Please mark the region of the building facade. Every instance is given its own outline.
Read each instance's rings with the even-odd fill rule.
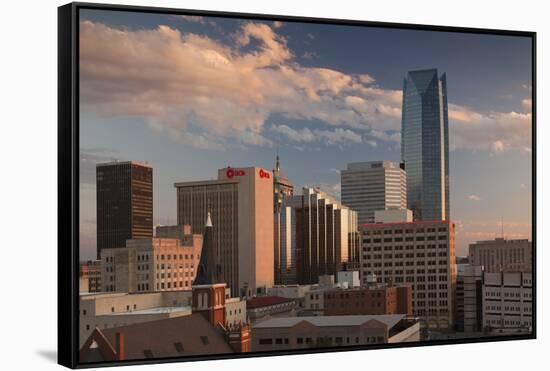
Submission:
[[[196,274],[203,239],[203,235],[191,234],[190,226],[166,227],[157,227],[157,234],[165,237],[145,238],[128,240],[125,248],[103,249],[102,254],[102,273],[103,291],[110,292],[137,292],[183,290],[190,290]],[[175,238],[167,237],[173,233]]]
[[[503,238],[496,238],[495,240],[481,241],[469,245],[469,260],[472,265],[484,266],[485,272],[528,272],[532,271],[532,242],[525,239],[507,240]]]
[[[150,165],[134,162],[112,162],[110,163],[97,164],[96,170],[97,224],[97,259],[101,259],[101,250],[109,248],[124,248],[127,239],[149,238],[153,236],[153,169]]]
[[[184,316],[191,314],[191,291],[177,291],[138,293],[131,294],[125,293],[99,293],[81,294],[79,301],[79,343],[81,347],[84,342],[91,334],[95,328],[104,329],[169,318]]]
[[[378,344],[414,341],[420,341],[420,327],[418,322],[403,315],[370,315],[360,316],[349,315],[345,316],[326,316],[274,318],[252,325],[252,351],[274,351],[294,349],[305,349],[322,348],[336,346],[344,346]]]
[[[360,242],[357,220],[357,213],[344,206],[325,193],[316,188],[303,188],[302,195],[296,195],[286,200],[286,205],[292,209],[291,214],[293,218],[289,224],[291,229],[286,229],[287,237],[290,233],[291,252],[295,255],[296,263],[296,282],[286,282],[289,284],[293,283],[304,284],[313,284],[318,282],[319,276],[326,275],[334,275],[345,268],[357,266],[359,259],[358,255]]]
[[[476,266],[468,264],[458,264],[456,296],[456,323],[458,331],[467,332],[480,332],[483,330],[482,325],[482,292],[483,270],[483,266]]]
[[[348,163],[347,168],[341,171],[341,196],[342,204],[353,210],[357,211],[359,224],[374,222],[374,214],[376,210],[394,209],[404,209],[407,207],[406,190],[406,175],[405,171],[399,164],[389,161],[375,161],[373,162],[366,162]]]
[[[101,280],[101,260],[96,260],[94,261],[80,262],[79,283],[79,292],[88,292],[93,293],[102,291]]]
[[[528,272],[506,272],[497,273],[485,272],[483,276],[482,298],[483,302],[483,327],[485,331],[498,333],[501,332],[532,332],[532,300],[533,296],[532,273]]]
[[[328,316],[339,315],[371,315],[394,314],[405,314],[409,316],[413,315],[412,298],[412,286],[392,286],[394,287],[372,288],[338,289],[324,291],[324,315]]]
[[[258,167],[236,168],[229,167],[218,170],[218,180],[212,180],[176,183],[177,195],[177,213],[178,223],[191,225],[192,232],[202,234],[204,230],[204,223],[208,211],[210,212],[213,224],[213,242],[219,261],[221,275],[234,295],[249,296],[264,292],[266,288],[272,286],[274,281],[274,247],[273,176],[270,171]]]
[[[363,240],[361,259],[362,279],[366,286],[369,275],[375,275],[378,281],[399,285],[406,284],[413,286],[413,311],[416,316],[422,317],[424,326],[440,329],[452,329],[454,325],[456,276],[457,272],[455,256],[455,224],[450,221],[429,222],[367,224],[362,226]]]
[[[285,200],[294,195],[294,186],[283,173],[280,166],[279,157],[277,153],[275,168],[273,170],[274,204],[274,282],[277,286],[295,282],[295,277],[296,273],[294,249],[292,248],[291,224],[293,220],[292,209],[285,206]]]
[[[405,167],[407,182],[407,208],[413,211],[414,220],[422,221],[445,220],[450,220],[449,171],[449,150],[447,86],[445,73],[439,78],[437,69],[410,71],[404,81],[402,115],[401,148],[402,161]]]

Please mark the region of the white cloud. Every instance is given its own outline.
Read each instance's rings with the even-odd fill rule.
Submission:
[[[320,141],[320,137],[330,144],[350,142],[356,143],[400,142],[402,91],[379,88],[370,74],[348,74],[329,68],[307,67],[300,65],[284,37],[275,33],[280,24],[244,23],[231,39],[233,43],[225,44],[206,36],[188,33],[163,25],[155,29],[119,29],[99,23],[84,20],[80,25],[80,45],[81,99],[83,109],[105,118],[144,118],[151,128],[163,132],[180,141],[201,148],[224,149],[232,143],[271,146],[271,141],[265,137],[265,124],[270,115],[277,114],[289,119],[322,121],[329,126],[337,126],[334,130],[295,129],[287,126],[286,131],[295,130],[296,142]],[[473,150],[501,151],[514,150],[530,152],[531,113],[510,112],[479,113],[467,107],[449,104],[451,147]],[[183,16],[187,21],[200,23],[206,20],[196,16]]]
[[[185,15],[181,15],[180,17],[185,20],[191,22],[199,23],[202,24],[206,24],[205,18],[201,16]]]
[[[118,29],[99,23],[84,21],[81,25],[81,96],[83,107],[101,117],[138,117],[146,119],[152,128],[166,132],[176,139],[204,148],[217,147],[228,138],[238,140],[244,136],[246,141],[260,145],[269,145],[269,141],[259,139],[269,114],[278,113],[291,119],[310,120],[316,119],[342,128],[333,132],[321,132],[316,133],[332,143],[346,137],[358,143],[359,137],[346,130],[350,128],[385,131],[385,127],[398,127],[399,103],[394,96],[401,93],[372,87],[374,80],[370,75],[352,75],[326,68],[309,68],[301,66],[295,61],[292,51],[287,47],[286,40],[266,24],[245,23],[233,37],[234,45],[225,45],[205,36],[187,33],[165,26],[150,30],[136,30]],[[345,104],[347,96],[362,99],[363,105]],[[200,22],[205,20],[191,16],[188,21]],[[253,39],[259,42],[254,48],[249,48]]]
[[[481,201],[481,197],[477,195],[473,194],[467,196],[468,199],[474,201]]]
[[[467,107],[451,104],[449,104],[449,137],[451,149],[487,150],[497,154],[509,150],[517,150],[523,152],[529,152],[532,145],[531,140],[532,120],[531,113],[505,112],[501,112],[479,113]]]
[[[527,110],[532,110],[532,100],[528,98],[521,100],[522,106],[523,108]]]
[[[294,129],[284,124],[279,125],[272,125],[271,130],[287,137],[288,140],[305,143],[318,142],[323,142],[327,144],[339,144],[362,143],[362,139],[361,135],[349,129],[337,128],[333,130],[326,130],[305,128],[301,129]]]

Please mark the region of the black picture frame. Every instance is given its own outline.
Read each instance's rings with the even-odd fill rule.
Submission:
[[[378,349],[488,342],[536,339],[537,323],[536,305],[537,301],[536,239],[536,187],[536,127],[537,123],[536,68],[536,32],[440,26],[430,25],[380,22],[291,16],[182,9],[88,3],[69,3],[58,8],[58,319],[58,363],[69,368],[86,368],[125,365],[133,365],[257,357]],[[286,21],[338,25],[373,26],[380,28],[422,30],[526,37],[531,39],[532,47],[532,187],[532,212],[533,276],[532,280],[534,293],[532,301],[533,329],[532,334],[521,334],[465,339],[433,340],[410,343],[380,344],[267,352],[240,353],[233,355],[218,355],[192,356],[92,363],[79,363],[78,350],[79,244],[79,61],[79,31],[78,22],[80,9],[90,9],[148,13],[205,16],[271,21]]]

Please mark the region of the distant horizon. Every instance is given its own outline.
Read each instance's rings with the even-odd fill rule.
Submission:
[[[304,186],[316,186],[340,200],[340,171],[350,162],[390,161],[400,163],[400,138],[402,83],[408,71],[437,68],[439,74],[446,73],[449,102],[450,178],[450,219],[456,223],[456,255],[466,256],[469,243],[501,237],[501,219],[507,239],[532,239],[532,175],[531,50],[530,39],[524,37],[316,24],[296,22],[246,21],[219,17],[196,17],[82,9],[80,22],[81,64],[80,173],[80,259],[84,261],[95,258],[95,164],[115,159],[149,163],[153,168],[154,224],[176,224],[176,192],[173,183],[181,181],[215,179],[219,168],[255,166],[273,170],[277,147],[281,161],[281,169],[298,190]]]

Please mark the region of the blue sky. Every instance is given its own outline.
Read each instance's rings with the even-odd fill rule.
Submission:
[[[531,208],[531,50],[529,38],[295,23],[284,23],[102,11],[81,11],[81,258],[91,258],[95,253],[95,163],[112,159],[146,161],[154,166],[154,222],[174,224],[176,215],[174,182],[214,178],[219,167],[260,165],[271,170],[278,145],[284,172],[296,186],[317,185],[339,197],[339,172],[348,162],[386,159],[399,161],[399,134],[402,82],[408,70],[431,68],[447,73],[450,118],[451,216],[458,223],[457,253],[464,256],[468,244],[477,240],[495,238],[503,218],[505,233],[510,238],[530,238]]]

